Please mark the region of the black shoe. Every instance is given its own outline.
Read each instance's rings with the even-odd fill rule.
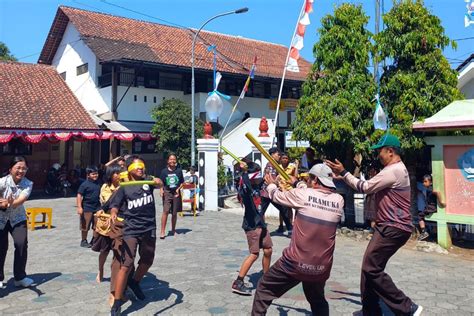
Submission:
[[[138,300],[144,300],[146,297],[142,291],[139,285],[139,283],[132,279],[128,282],[128,286]]]
[[[120,300],[114,300],[114,304],[112,305],[110,313],[111,313],[111,316],[120,316],[121,314],[121,306],[123,305],[124,301]]]
[[[278,233],[284,233],[285,230],[283,226],[281,224],[276,231]]]
[[[89,244],[89,248],[91,248],[93,246],[94,242],[94,238],[92,238]]]
[[[88,240],[82,240],[80,244],[80,246],[86,248],[90,248],[90,244],[86,241]]]
[[[232,292],[243,295],[247,295],[248,296],[252,295],[252,293],[251,289],[246,286],[243,281],[239,280],[235,280],[232,285]]]
[[[423,310],[423,307],[420,305],[418,305],[414,303],[412,303],[411,307],[411,311],[410,315],[416,316],[420,316]]]

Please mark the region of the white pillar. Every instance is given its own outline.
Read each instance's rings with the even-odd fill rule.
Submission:
[[[268,162],[264,155],[262,155],[258,149],[253,145],[252,146],[252,161],[260,165],[263,173],[265,167]],[[259,142],[264,149],[268,152],[271,147],[272,143],[271,138],[269,137],[257,137],[258,142]]]
[[[199,193],[199,209],[209,211],[218,211],[218,180],[217,176],[218,164],[218,155],[219,139],[197,139],[199,182],[200,195]]]

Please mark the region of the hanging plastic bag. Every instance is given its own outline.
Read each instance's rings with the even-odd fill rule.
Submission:
[[[374,127],[375,129],[384,130],[384,131],[388,129],[387,117],[380,102],[379,97],[377,94],[376,99],[377,100],[375,112],[373,117]]]

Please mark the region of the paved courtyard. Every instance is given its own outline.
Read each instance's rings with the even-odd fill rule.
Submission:
[[[179,236],[157,241],[155,262],[141,284],[148,299],[142,302],[127,302],[123,308],[124,314],[147,315],[159,314],[180,315],[245,315],[250,313],[253,297],[244,297],[231,293],[231,284],[247,251],[246,239],[241,227],[241,215],[230,212],[206,212],[195,218],[188,216],[178,219]],[[39,229],[29,233],[29,256],[27,271],[36,282],[36,286],[28,289],[18,289],[13,286],[12,269],[13,245],[11,241],[5,269],[8,282],[7,288],[0,291],[0,315],[16,314],[49,315],[105,315],[109,313],[107,301],[110,271],[108,258],[105,272],[106,280],[100,284],[96,283],[98,253],[79,247],[80,236],[73,198],[60,198],[52,200],[33,200],[27,202],[27,206],[53,206],[53,230]],[[474,262],[462,259],[458,256],[424,253],[405,247],[392,258],[387,269],[397,284],[416,302],[424,306],[424,315],[474,315]],[[335,260],[331,276],[325,289],[332,315],[350,315],[360,308],[359,277],[361,261],[367,242],[338,236],[336,245]],[[310,314],[309,304],[305,300],[302,289],[299,285],[274,303],[269,310],[269,315],[295,315]],[[281,255],[281,251],[290,242],[286,236],[274,236],[274,261]],[[261,262],[252,268],[246,281],[255,286],[260,276]],[[161,214],[161,204],[157,204],[157,219]],[[270,232],[277,227],[271,225]]]

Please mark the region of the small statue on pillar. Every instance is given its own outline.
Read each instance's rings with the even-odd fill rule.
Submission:
[[[214,137],[212,135],[212,125],[208,122],[207,121],[204,125],[204,139],[214,139]]]
[[[268,128],[269,130],[267,119],[264,117],[263,116],[260,122],[259,128],[260,132],[259,137],[270,137],[270,135],[268,133]]]

